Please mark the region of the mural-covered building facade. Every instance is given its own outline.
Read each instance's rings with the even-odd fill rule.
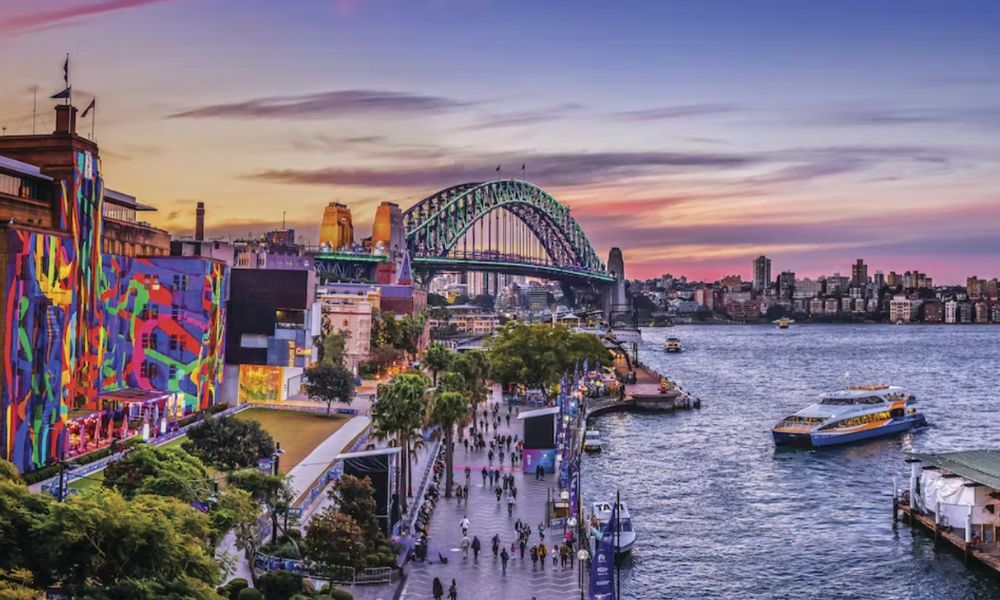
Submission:
[[[75,107],[57,106],[56,130],[52,134],[0,137],[0,273],[5,284],[0,293],[0,343],[3,355],[0,378],[0,455],[25,473],[66,457],[100,448],[114,438],[135,434],[137,425],[161,431],[181,415],[202,409],[215,402],[222,376],[227,270],[222,262],[195,257],[170,257],[167,233],[131,218],[137,210],[151,210],[123,194],[105,192],[96,144],[75,134]],[[105,249],[121,250],[122,254],[106,253]]]

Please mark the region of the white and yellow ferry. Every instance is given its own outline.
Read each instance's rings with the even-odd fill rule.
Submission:
[[[785,418],[772,429],[775,445],[795,445],[817,447],[847,443],[900,432],[926,425],[925,416],[914,406],[915,398],[902,387],[879,384],[875,385],[850,386],[843,390],[834,391],[822,395],[819,402]]]

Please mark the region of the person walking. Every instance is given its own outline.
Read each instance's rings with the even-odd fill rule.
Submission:
[[[432,584],[432,593],[435,600],[442,600],[444,593],[444,589],[442,584],[439,578],[435,577]]]
[[[467,535],[464,535],[461,541],[461,549],[463,553],[463,559],[467,559],[468,555],[468,551],[470,546],[470,541]]]
[[[498,485],[495,490],[496,500],[497,498],[497,504],[500,504],[502,495],[502,491],[500,487]]]
[[[470,522],[466,514],[459,524],[462,531],[463,536],[467,536],[468,531],[470,526]]]
[[[478,555],[481,549],[481,543],[478,536],[474,536],[471,545],[473,551],[474,557],[474,562],[478,563]]]
[[[516,501],[517,497],[517,487],[512,484],[511,489],[511,493],[515,501]]]
[[[458,596],[456,580],[452,578],[451,586],[450,584],[448,595],[449,593],[449,600],[457,600]]]
[[[462,498],[463,489],[461,485],[457,485],[459,486],[456,486],[455,495],[457,502],[457,504],[461,504]]]
[[[508,493],[507,498],[508,517],[512,516],[513,512],[514,504],[514,499],[512,495]]]
[[[552,559],[553,569],[557,568],[557,564],[560,556],[560,550],[558,544],[553,544],[552,555]]]
[[[494,558],[498,555],[500,544],[500,537],[498,533],[493,536],[491,541],[491,545]]]
[[[539,557],[538,546],[532,545],[529,552],[532,563],[533,570],[536,569]]]
[[[488,472],[486,467],[484,466],[481,471],[482,477],[483,486],[485,486]]]
[[[494,453],[492,448],[491,448],[488,453],[488,463],[491,467],[492,466],[494,457]]]
[[[464,470],[466,482],[466,485],[468,485],[471,475],[471,467],[467,465],[466,465]]]
[[[538,556],[540,564],[543,570],[545,566],[546,562],[547,552],[548,554],[547,548],[543,542],[538,545]]]
[[[500,558],[502,566],[502,575],[506,575],[507,566],[510,556],[508,553],[506,548],[503,548],[500,554]]]
[[[519,540],[519,545],[520,557],[523,561],[527,544],[526,540],[522,535]]]
[[[563,544],[560,548],[560,555],[561,565],[564,570],[569,560],[569,553],[570,555],[569,542]]]

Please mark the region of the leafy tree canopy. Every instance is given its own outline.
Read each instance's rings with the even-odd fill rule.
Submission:
[[[255,467],[259,458],[270,457],[275,449],[274,440],[261,426],[257,421],[239,419],[229,416],[219,418],[208,417],[200,426],[191,428],[183,445],[184,450],[198,457],[207,464],[212,465],[227,471],[240,468]]]
[[[351,516],[329,509],[313,517],[308,524],[305,540],[307,555],[311,560],[329,565],[362,567],[367,548],[364,542],[364,532]]]
[[[563,325],[552,326],[547,324],[528,325],[521,322],[511,322],[501,328],[493,338],[486,343],[492,379],[505,386],[511,383],[522,383],[531,388],[542,388],[558,383],[564,374],[572,371],[576,363],[582,364],[586,358],[593,365],[600,361],[607,363],[610,359],[608,352],[598,337],[585,333],[578,333]]]
[[[164,496],[171,496],[188,502],[204,500],[213,493],[212,483],[201,460],[180,448],[172,447],[159,447],[143,444],[130,450],[119,460],[112,462],[105,468],[103,484],[104,488],[113,488],[129,499],[139,494],[154,494]]]
[[[376,517],[376,503],[373,486],[369,477],[361,478],[346,474],[338,480],[329,493],[330,498],[340,512],[352,518],[364,532],[369,547],[377,547],[384,537]]]
[[[351,403],[354,393],[354,375],[340,364],[321,362],[311,366],[304,371],[303,391],[310,397],[325,402],[327,406],[327,412],[329,415],[333,402],[339,402]]]

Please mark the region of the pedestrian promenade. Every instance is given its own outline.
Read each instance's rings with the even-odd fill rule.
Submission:
[[[401,598],[407,600],[431,598],[434,577],[440,578],[446,591],[454,578],[457,584],[458,598],[507,598],[528,600],[534,596],[538,600],[563,600],[579,597],[578,574],[574,558],[566,568],[554,564],[550,553],[544,566],[533,566],[527,550],[522,560],[519,551],[513,552],[505,576],[502,572],[501,561],[492,554],[491,539],[497,533],[509,553],[511,544],[517,540],[514,525],[518,518],[533,528],[527,547],[539,543],[538,526],[544,519],[546,498],[550,487],[553,494],[557,494],[555,475],[549,474],[537,482],[534,475],[521,474],[520,466],[512,468],[508,457],[503,472],[513,473],[518,492],[516,505],[512,516],[508,516],[505,494],[497,503],[494,488],[487,482],[484,486],[481,471],[488,463],[487,451],[466,450],[461,442],[457,442],[455,454],[455,483],[464,485],[466,481],[464,471],[467,464],[471,469],[469,500],[460,502],[455,498],[445,499],[442,494],[430,523],[428,562],[412,562],[407,565],[408,574]],[[465,559],[461,550],[462,531],[459,524],[466,515],[470,522],[469,537],[478,536],[482,546],[478,561],[474,560],[472,550]],[[500,434],[521,435],[520,424],[513,415],[508,427],[503,417],[507,412],[505,406],[501,410]],[[563,544],[562,529],[546,530],[544,542],[550,552],[554,543]],[[438,560],[439,554],[447,559],[447,565]],[[495,433],[490,427],[488,438]]]

